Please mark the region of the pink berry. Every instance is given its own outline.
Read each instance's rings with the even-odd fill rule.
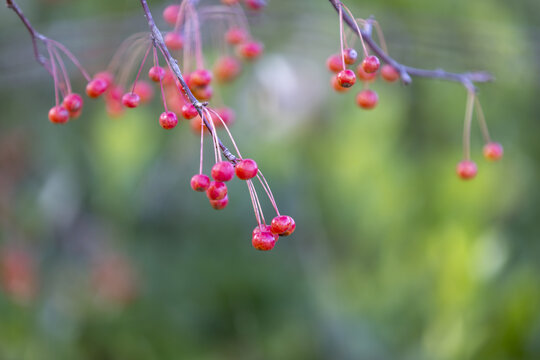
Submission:
[[[367,56],[362,62],[361,64],[364,71],[368,73],[372,73],[376,72],[379,68],[380,64],[379,60],[376,56],[370,55],[372,56]]]
[[[366,89],[359,92],[356,98],[357,105],[364,109],[372,109],[377,105],[378,101],[378,96],[376,92],[372,90],[368,89]]]
[[[230,181],[233,177],[235,172],[233,166],[230,162],[226,161],[220,161],[222,162],[218,162],[212,167],[211,174],[212,178],[216,180],[217,181],[223,182]]]
[[[357,59],[358,55],[357,51],[352,48],[346,48],[343,53],[345,62],[346,64],[351,65],[355,63]]]
[[[457,164],[456,171],[458,175],[461,179],[467,180],[471,179],[475,177],[477,173],[477,168],[476,164],[472,161],[468,160],[464,160]]]
[[[165,74],[165,69],[159,66],[155,66],[151,67],[148,74],[151,80],[155,82],[159,82],[164,78]]]
[[[169,5],[164,9],[163,14],[162,14],[165,21],[171,25],[175,25],[177,21],[180,8],[180,6],[178,5]]]
[[[217,181],[211,181],[209,186],[207,190],[206,191],[207,197],[211,200],[220,200],[227,196],[227,187],[225,183]]]
[[[256,232],[252,235],[252,244],[255,249],[262,251],[267,251],[273,249],[277,240],[277,236],[268,231],[261,230]]]
[[[86,87],[86,94],[91,98],[97,98],[100,96],[107,90],[108,86],[107,81],[101,78],[95,78],[88,83]]]
[[[383,79],[389,82],[393,82],[399,79],[400,75],[398,71],[392,66],[388,64],[386,64],[382,66],[381,71],[381,75]]]
[[[238,50],[239,55],[245,59],[247,60],[251,60],[255,59],[261,55],[263,51],[264,47],[264,45],[260,42],[255,41],[251,41],[239,45]]]
[[[243,28],[233,27],[228,30],[225,34],[225,40],[229,43],[235,45],[241,44],[242,43],[247,40],[248,37],[246,32]]]
[[[356,78],[355,74],[352,70],[348,69],[340,71],[337,75],[337,80],[339,84],[340,85],[345,88],[349,88],[354,85],[355,81],[356,83]]]
[[[241,64],[235,57],[226,56],[218,59],[214,65],[213,72],[217,80],[221,82],[228,82],[236,78],[240,74],[241,70]]]
[[[164,112],[160,115],[159,120],[159,122],[162,128],[167,129],[167,130],[172,129],[176,126],[178,122],[176,114],[172,112],[168,111],[169,112]]]
[[[342,57],[338,54],[332,54],[327,60],[326,64],[328,69],[332,72],[338,73],[339,72],[344,69],[343,68]]]
[[[69,119],[70,115],[69,111],[63,106],[53,106],[49,111],[48,115],[50,122],[60,124],[66,123]]]
[[[73,117],[76,113],[80,113],[82,109],[83,105],[83,99],[80,94],[73,93],[69,93],[71,94],[66,95],[62,103],[63,107],[69,111],[70,117]]]
[[[253,10],[257,11],[263,9],[266,5],[266,1],[264,0],[245,0],[246,6]]]
[[[228,196],[226,196],[222,199],[216,200],[209,200],[210,203],[213,209],[214,208],[216,210],[220,210],[225,208],[228,204],[229,200],[228,201]]]
[[[98,79],[98,78],[103,80],[106,81],[107,85],[107,87],[111,85],[114,81],[114,77],[113,74],[108,71],[101,71],[103,72],[96,73],[94,77],[94,79]]]
[[[251,159],[243,159],[236,164],[235,171],[237,177],[242,180],[248,180],[256,176],[258,172],[258,167],[255,161]]]
[[[489,142],[484,146],[483,150],[484,156],[487,160],[494,161],[499,160],[503,155],[503,148],[501,144],[496,142]]]
[[[123,95],[122,100],[123,105],[129,108],[135,108],[139,105],[140,101],[141,100],[139,95],[135,93],[131,92]]]
[[[369,73],[365,72],[362,66],[362,64],[359,64],[357,67],[356,72],[359,79],[363,81],[368,82],[375,80],[376,76],[376,73]]]
[[[184,41],[183,37],[180,33],[176,32],[170,32],[165,35],[164,40],[165,43],[167,47],[171,50],[181,50],[183,47]]]
[[[187,103],[183,105],[181,109],[181,113],[184,118],[188,120],[192,119],[198,115],[198,112],[194,105],[190,103]]]
[[[191,73],[190,80],[190,84],[197,87],[202,87],[207,86],[211,83],[212,79],[212,74],[209,70],[203,69],[198,69]]]
[[[280,215],[282,216],[277,216],[272,220],[271,225],[271,229],[272,233],[282,236],[286,236],[292,234],[295,229],[295,222],[293,218],[287,215]]]
[[[152,85],[149,83],[145,81],[141,80],[139,80],[136,84],[133,92],[140,96],[141,103],[146,103],[150,101],[152,99],[154,91]]]
[[[333,75],[331,78],[331,85],[336,92],[346,92],[350,90],[350,88],[346,88],[341,86],[338,81],[337,76],[338,75]]]
[[[191,179],[190,184],[193,190],[199,192],[203,192],[207,190],[209,188],[210,184],[210,180],[208,176],[204,174],[195,174]]]

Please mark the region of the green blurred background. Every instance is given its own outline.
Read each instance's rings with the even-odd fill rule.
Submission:
[[[479,165],[478,177],[469,183],[458,180],[453,170],[461,157],[461,136],[466,94],[458,84],[417,78],[409,87],[377,81],[373,86],[379,93],[380,105],[369,113],[356,108],[353,94],[338,95],[329,88],[325,58],[338,50],[338,16],[326,0],[272,1],[263,15],[252,18],[253,32],[266,43],[266,54],[233,85],[219,89],[222,99],[238,113],[233,132],[244,155],[256,159],[268,178],[282,212],[295,216],[297,229],[293,236],[281,239],[271,253],[252,250],[250,233],[256,224],[246,187],[238,181],[231,183],[228,208],[218,212],[210,208],[204,196],[190,190],[189,179],[198,169],[198,141],[185,122],[169,133],[158,127],[159,100],[116,119],[107,117],[102,101],[87,100],[82,117],[64,126],[51,126],[46,115],[54,100],[52,79],[33,59],[28,34],[13,13],[4,8],[0,13],[0,235],[4,265],[0,306],[0,360],[39,359],[367,359],[454,360],[469,359],[540,359],[540,121],[540,2],[533,0],[508,1],[350,0],[346,3],[357,16],[375,15],[383,27],[392,56],[409,65],[455,71],[486,70],[496,75],[496,83],[480,85],[480,96],[493,137],[505,146],[505,156],[499,163],[486,163],[480,154],[483,144],[476,122],[473,127],[473,158]],[[147,30],[138,1],[19,1],[38,30],[66,44],[92,73],[102,70],[122,40],[133,32]],[[12,270],[28,283],[6,285]],[[82,93],[83,81],[71,67],[75,89]],[[166,4],[150,1],[156,17]],[[271,217],[271,205],[264,203],[266,214]],[[209,46],[209,59],[216,51]]]

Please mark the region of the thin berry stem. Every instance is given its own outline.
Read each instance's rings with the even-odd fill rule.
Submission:
[[[345,58],[343,40],[344,35],[343,26],[343,19],[342,8],[340,7],[338,13],[339,11],[339,16],[340,36],[340,49],[341,49],[340,53],[342,62],[342,67],[344,71],[346,68]]]
[[[261,171],[259,169],[257,176],[258,179],[270,200],[278,216],[280,215],[280,213],[278,209],[277,204],[274,197],[269,185],[268,184],[265,177],[263,175]]]
[[[463,144],[464,160],[470,160],[471,151],[470,148],[470,141],[471,127],[472,119],[474,104],[475,93],[471,91],[467,91],[467,99],[465,117],[464,123]]]
[[[68,94],[71,93],[71,86],[68,74],[66,70],[65,65],[61,57],[58,52],[55,48],[50,49],[52,50],[53,54],[57,61],[60,68],[62,77],[64,81],[66,87],[66,91]]]
[[[62,44],[54,40],[50,39],[48,41],[52,42],[54,46],[55,46],[67,56],[70,60],[78,69],[88,82],[92,79],[91,78],[87,72],[74,55]]]
[[[261,226],[261,222],[259,210],[257,207],[257,206],[253,192],[254,191],[252,187],[253,185],[251,180],[247,180],[246,183],[250,196],[250,197],[253,207],[257,222],[259,227]]]
[[[204,125],[202,121],[201,122],[201,129],[200,134],[201,132],[200,147],[200,159],[199,174],[202,174],[203,172],[203,156],[204,152],[203,148],[204,142]]]
[[[386,63],[392,66],[400,73],[401,79],[404,84],[410,84],[412,80],[411,76],[430,78],[452,81],[461,83],[470,90],[474,90],[474,83],[478,83],[489,82],[493,80],[493,76],[487,72],[479,72],[453,73],[445,71],[441,69],[433,70],[420,69],[404,65],[400,63],[391,57],[377,45],[369,33],[365,31],[359,31],[362,38],[372,51]],[[352,17],[345,15],[344,18],[345,23],[353,30],[358,26],[356,22]],[[338,13],[339,9],[342,4],[340,0],[328,0]]]
[[[202,109],[205,107],[192,93],[184,79],[181,71],[176,60],[172,56],[170,52],[165,44],[162,36],[154,21],[146,0],[140,0],[142,8],[148,23],[148,25],[152,34],[152,39],[154,43],[162,52],[170,68],[180,83],[184,92],[190,101],[195,107],[208,130],[212,133],[212,129],[207,119],[204,118]],[[229,162],[235,164],[239,161],[222,142],[218,138],[219,146],[223,154]]]
[[[365,43],[364,40],[363,34],[358,25],[356,22],[354,22],[355,26],[354,30],[356,29],[358,36],[360,39],[364,54],[366,58],[369,54]],[[344,8],[347,13],[348,18],[350,18],[354,19],[354,17],[349,9],[342,3],[340,3],[339,9]],[[340,18],[342,18],[346,15],[342,14],[341,14]]]
[[[57,74],[55,61],[51,50],[51,46],[48,42],[47,45],[47,49],[49,56],[49,61],[51,65],[52,74],[53,78],[55,94],[55,103],[57,107],[59,105],[58,84],[58,76]]]
[[[161,95],[164,106],[165,112],[168,112],[167,104],[166,102],[164,90],[163,85],[163,80],[161,76],[159,76],[159,81],[160,85]],[[159,68],[159,61],[157,51],[155,46],[154,45],[153,50],[154,66],[157,68]]]
[[[478,98],[475,93],[475,98],[476,112],[479,123],[483,137],[485,143],[489,143],[491,142],[491,138],[489,132],[486,120],[484,114],[483,109]]]
[[[215,116],[217,116],[220,121],[224,127],[229,136],[230,139],[237,153],[238,158],[242,158],[242,156],[232,135],[228,127],[225,122],[222,118],[215,110],[208,108],[208,110],[212,112]]]
[[[212,127],[212,136],[214,148],[215,155],[216,159],[216,163],[221,160],[221,155],[218,150],[217,137],[217,133],[213,119],[213,118],[208,109],[209,108],[204,108],[203,110],[206,118],[207,118],[210,123]]]
[[[135,79],[132,87],[132,91],[130,92],[134,93],[137,81],[138,81],[142,70],[149,54],[149,53],[153,46],[154,45],[150,44],[147,49],[144,56],[142,61]]]

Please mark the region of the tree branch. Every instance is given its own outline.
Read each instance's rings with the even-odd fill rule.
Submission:
[[[6,6],[10,9],[14,11],[21,20],[29,32],[30,34],[33,46],[34,56],[37,62],[45,68],[52,76],[52,73],[47,61],[46,57],[40,54],[38,47],[37,39],[46,44],[49,39],[43,35],[35,30],[29,21],[25,16],[20,8],[14,0],[6,0]]]
[[[173,58],[164,42],[161,32],[157,27],[154,21],[146,0],[140,0],[152,35],[152,39],[156,47],[160,49],[162,53],[166,58],[170,68],[180,83],[182,88],[189,100],[197,110],[206,128],[207,128],[211,135],[213,135],[213,128],[209,123],[207,118],[203,114],[203,109],[208,103],[201,103],[192,93],[184,79],[181,71],[178,65],[177,60]],[[223,154],[231,163],[235,164],[239,161],[222,142],[216,134],[219,145]]]
[[[448,72],[441,69],[429,70],[416,68],[404,65],[398,62],[382,50],[375,42],[371,36],[370,32],[364,30],[360,30],[364,42],[370,47],[372,51],[386,63],[395,68],[400,74],[402,82],[407,85],[412,82],[412,76],[440,79],[462,83],[469,91],[476,91],[474,83],[480,83],[492,81],[493,77],[490,73],[481,71],[479,72],[455,73]],[[343,19],[348,26],[357,34],[356,21],[343,11]],[[342,3],[340,0],[328,0],[338,13]]]

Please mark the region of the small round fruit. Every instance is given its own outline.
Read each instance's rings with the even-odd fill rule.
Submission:
[[[399,79],[400,75],[398,71],[392,66],[388,64],[386,64],[382,66],[381,71],[381,75],[383,79],[389,82],[393,82]]]
[[[364,109],[372,109],[377,105],[378,101],[378,96],[376,92],[372,90],[368,89],[367,89],[360,91],[357,95],[356,99],[357,105]]]
[[[210,203],[213,209],[214,208],[216,210],[221,210],[225,208],[228,204],[229,201],[228,196],[226,196],[222,199],[218,200],[209,200]]]
[[[133,92],[131,92],[123,95],[122,100],[123,105],[129,108],[136,108],[140,103],[141,99],[139,95]]]
[[[193,190],[199,192],[203,192],[207,190],[209,188],[210,184],[210,180],[208,176],[204,174],[195,174],[191,179],[190,184]]]
[[[212,167],[211,174],[212,178],[217,181],[224,182],[229,181],[233,178],[235,171],[233,166],[230,162],[226,161],[220,161],[222,162],[218,162]]]
[[[376,73],[369,73],[365,72],[362,66],[362,64],[359,64],[357,67],[356,72],[359,79],[366,82],[370,82],[376,79]]]
[[[98,79],[99,78],[107,82],[107,87],[111,85],[114,81],[114,77],[113,74],[108,71],[101,71],[103,72],[99,72],[94,75],[94,79]]]
[[[337,80],[339,84],[340,85],[345,88],[349,88],[354,85],[356,81],[356,77],[354,72],[350,69],[346,69],[341,71],[337,74]]]
[[[468,160],[464,160],[457,164],[456,171],[459,177],[464,180],[468,180],[473,178],[476,176],[477,172],[477,168],[476,164],[472,161]]]
[[[207,190],[206,191],[207,197],[211,200],[220,200],[227,196],[227,187],[225,183],[217,181],[211,181],[209,186]]]
[[[104,79],[100,78],[95,78],[89,82],[86,87],[86,94],[91,98],[97,98],[102,95],[106,91],[108,87],[108,83]]]
[[[184,118],[188,120],[192,119],[198,115],[198,112],[194,105],[190,103],[187,103],[183,105],[181,109],[181,113]]]
[[[155,82],[159,82],[164,78],[165,74],[165,69],[159,66],[155,66],[151,67],[148,74],[151,80]]]
[[[219,82],[228,82],[235,79],[239,75],[241,71],[241,64],[235,57],[226,56],[218,59],[214,65],[213,70],[214,75]]]
[[[165,21],[171,25],[175,25],[177,21],[180,9],[180,5],[169,5],[164,9],[163,14],[162,14]]]
[[[341,56],[338,54],[334,54],[329,57],[328,58],[326,62],[327,68],[332,72],[337,73],[343,70],[343,65]]]
[[[499,160],[503,155],[503,151],[504,153],[503,147],[500,143],[494,142],[489,142],[484,146],[483,151],[484,156],[487,160],[494,161]]]
[[[350,88],[346,88],[341,86],[338,81],[337,79],[337,75],[333,75],[331,78],[331,85],[336,92],[346,92],[350,90]]]
[[[256,176],[258,172],[258,167],[255,161],[251,159],[243,159],[236,164],[235,171],[237,177],[242,180],[248,180]]]
[[[164,40],[165,43],[168,48],[172,50],[180,50],[183,48],[184,42],[183,36],[180,33],[176,32],[170,32],[165,35]]]
[[[212,79],[212,74],[209,70],[203,69],[198,69],[191,73],[190,82],[191,85],[198,87],[203,87],[207,86],[211,83]]]
[[[281,215],[273,218],[271,225],[271,229],[272,233],[282,236],[286,236],[291,234],[295,228],[295,222],[293,218],[287,215]]]
[[[271,232],[265,231],[259,231],[252,236],[252,244],[255,249],[262,251],[267,251],[273,249],[275,245],[276,241],[276,237]]]
[[[62,105],[70,114],[70,117],[72,117],[74,113],[78,112],[82,109],[83,105],[83,99],[80,94],[73,93],[69,93],[71,94],[66,95],[63,100]]]
[[[233,27],[228,30],[225,34],[225,40],[229,43],[235,45],[241,44],[242,43],[247,40],[248,37],[246,32],[243,28]]]
[[[176,114],[173,112],[167,111],[169,112],[164,112],[160,115],[159,120],[159,122],[162,128],[167,129],[167,130],[172,129],[177,125],[178,121]]]
[[[371,55],[372,56],[367,56],[362,62],[361,64],[364,71],[368,73],[374,73],[379,69],[380,65],[379,59],[375,56]]]
[[[351,65],[355,63],[357,59],[358,55],[357,51],[355,49],[351,48],[346,48],[343,53],[345,62],[346,64]]]
[[[50,122],[60,124],[66,123],[69,119],[70,115],[69,111],[63,106],[54,106],[49,110],[48,117],[50,121]]]
[[[238,46],[238,52],[240,56],[247,60],[253,60],[260,56],[262,53],[264,49],[264,45],[260,42],[254,41],[249,41],[251,42],[246,42],[239,45]]]

